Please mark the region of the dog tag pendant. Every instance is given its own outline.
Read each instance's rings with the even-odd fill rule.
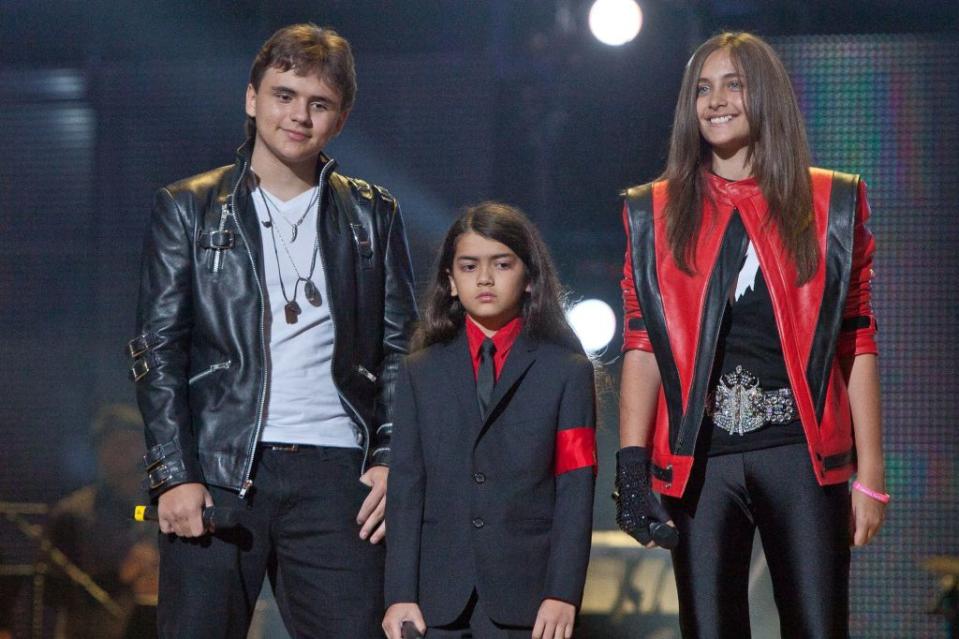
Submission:
[[[311,279],[307,279],[304,286],[304,290],[307,301],[314,306],[317,307],[321,306],[322,302],[322,298],[318,289]]]
[[[292,225],[292,231],[291,238],[290,242],[292,243],[296,241],[298,234],[298,226],[296,225]]]
[[[298,303],[294,299],[284,306],[285,316],[286,322],[289,324],[295,324],[298,320],[298,316],[302,311]]]

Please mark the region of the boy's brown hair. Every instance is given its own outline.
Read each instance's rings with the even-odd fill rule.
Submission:
[[[316,74],[338,91],[341,99],[340,110],[345,111],[352,109],[357,89],[354,60],[349,42],[332,29],[318,26],[312,23],[288,25],[274,33],[264,44],[255,58],[251,67],[249,83],[257,91],[267,69],[272,67],[282,72],[292,70],[298,75]],[[246,131],[248,138],[255,135],[255,118],[247,117]]]

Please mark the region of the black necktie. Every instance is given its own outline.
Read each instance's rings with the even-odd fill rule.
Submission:
[[[491,338],[485,338],[480,347],[480,354],[477,378],[477,396],[481,417],[485,420],[495,384],[495,371],[493,357],[495,350],[495,346]]]

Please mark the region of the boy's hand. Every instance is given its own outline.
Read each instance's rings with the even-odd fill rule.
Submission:
[[[180,537],[198,537],[204,535],[207,531],[202,518],[202,510],[206,507],[214,506],[213,499],[206,487],[200,483],[184,483],[170,489],[160,495],[157,509],[160,530],[164,533],[173,533]]]
[[[538,611],[532,634],[532,639],[570,639],[572,635],[576,609],[572,604],[555,599],[544,599]]]
[[[419,606],[415,603],[398,603],[391,605],[387,610],[382,625],[388,639],[403,639],[402,628],[404,622],[412,622],[421,635],[426,634],[426,625]]]
[[[385,537],[386,531],[385,516],[386,494],[389,468],[383,466],[372,466],[360,478],[361,483],[371,487],[370,493],[363,502],[357,516],[357,523],[361,526],[360,535],[362,539],[369,539],[370,543],[375,544],[379,542]]]

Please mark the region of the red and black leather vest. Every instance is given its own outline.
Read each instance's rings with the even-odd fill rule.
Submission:
[[[703,418],[721,323],[730,286],[735,282],[748,241],[752,241],[769,290],[790,384],[793,391],[815,472],[821,486],[846,481],[854,471],[854,451],[849,400],[838,358],[875,352],[875,324],[869,294],[874,239],[864,225],[869,213],[864,186],[858,176],[811,168],[816,232],[821,261],[813,278],[797,287],[796,271],[773,224],[769,224],[766,201],[754,179],[731,183],[709,173],[708,179],[713,197],[704,200],[702,225],[696,241],[694,273],[680,271],[666,240],[664,210],[667,194],[666,182],[656,182],[627,190],[625,220],[628,234],[626,292],[630,275],[642,317],[627,317],[628,329],[644,336],[635,347],[653,351],[663,379],[652,437],[653,483],[655,490],[671,496],[682,496],[694,462],[694,453]]]

